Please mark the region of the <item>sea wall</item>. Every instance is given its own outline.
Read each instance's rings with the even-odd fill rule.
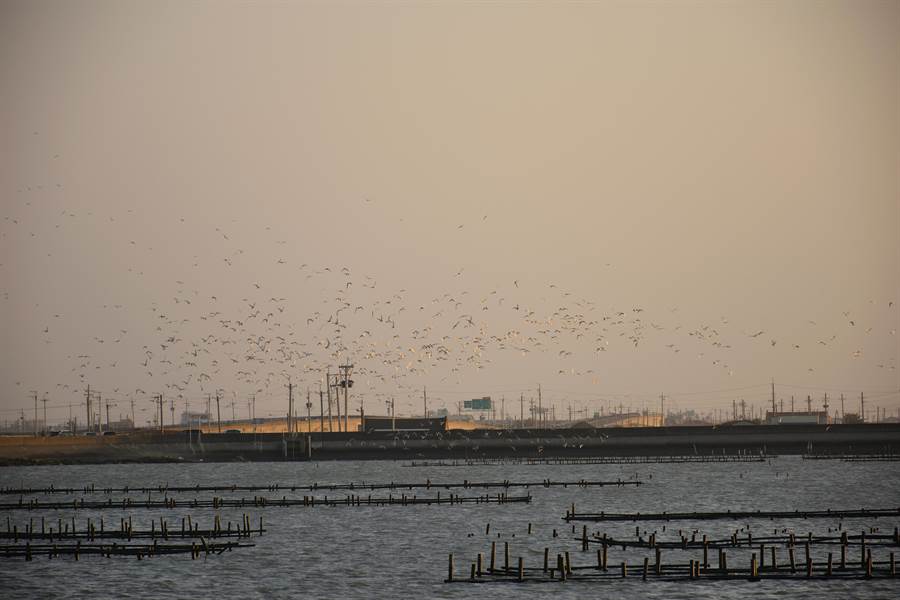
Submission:
[[[282,433],[140,433],[92,437],[50,437],[0,436],[0,464],[241,461],[446,458],[638,456],[666,456],[728,454],[891,453],[900,452],[900,424],[866,424],[862,425],[804,425],[579,429],[453,430],[443,432],[305,433],[291,435]]]

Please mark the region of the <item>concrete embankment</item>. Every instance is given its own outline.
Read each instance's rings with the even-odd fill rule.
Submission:
[[[396,459],[441,458],[447,459],[634,456],[665,456],[735,454],[740,453],[793,455],[809,453],[886,454],[900,451],[900,424],[867,424],[863,425],[803,425],[578,429],[452,430],[439,432],[311,433],[286,434],[282,433],[136,433],[111,436],[38,438],[21,436],[0,437],[0,464],[108,463],[113,462],[185,462]]]

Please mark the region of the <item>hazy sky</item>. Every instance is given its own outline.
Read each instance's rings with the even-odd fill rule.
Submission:
[[[774,376],[779,397],[848,393],[869,392],[872,406],[900,408],[900,107],[900,3],[896,2],[299,3],[231,2],[57,2],[1,0],[0,5],[0,194],[0,420],[17,418],[33,390],[49,398],[51,421],[63,418],[88,385],[119,401],[114,415],[135,398],[143,422],[152,415],[151,393],[194,403],[218,388],[246,414],[246,398],[256,392],[258,416],[284,412],[287,378],[313,391],[325,365],[351,360],[367,412],[380,412],[392,393],[403,411],[420,410],[419,390],[427,385],[433,408],[473,397],[533,395],[538,382],[557,406],[651,405],[665,392],[674,408],[725,409],[737,397],[762,405]]]

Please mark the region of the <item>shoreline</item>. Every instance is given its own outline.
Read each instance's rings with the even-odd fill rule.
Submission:
[[[892,455],[900,449],[900,424],[858,424],[854,425],[758,425],[575,429],[452,430],[429,432],[269,433],[136,432],[111,436],[40,437],[14,436],[0,437],[0,466],[79,464],[175,463],[346,460],[407,460],[438,459],[449,460],[629,457],[771,455]]]

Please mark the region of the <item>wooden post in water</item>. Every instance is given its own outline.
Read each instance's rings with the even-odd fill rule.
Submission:
[[[448,559],[448,576],[444,583],[449,583],[453,581],[454,569],[454,558],[453,553],[450,553]]]
[[[492,540],[491,544],[489,564],[489,573],[493,573],[495,570],[495,562],[496,546],[496,542]]]
[[[519,556],[518,561],[518,576],[517,578],[519,582],[523,581],[524,577],[524,567],[523,558]]]
[[[756,553],[752,553],[751,557],[750,572],[750,580],[754,581],[758,580],[758,576],[757,557]]]
[[[509,547],[509,543],[507,540],[504,544],[504,572],[508,575],[510,571],[510,562]]]
[[[828,554],[827,563],[827,567],[826,574],[828,577],[832,576],[832,570],[833,564],[832,560],[833,560],[831,551]]]
[[[846,565],[847,544],[848,544],[847,534],[846,531],[842,531],[841,538],[841,552],[840,569],[844,569]]]
[[[655,573],[657,576],[661,575],[661,571],[662,567],[661,562],[661,551],[659,547],[655,547]]]
[[[868,579],[872,577],[872,570],[873,564],[872,558],[871,551],[870,548],[867,552],[866,561],[866,572],[865,577]]]
[[[481,577],[483,572],[483,554],[478,552],[477,556],[477,560],[476,564],[477,566],[476,573],[478,577]]]
[[[647,580],[648,570],[649,558],[645,556],[643,562],[642,580],[645,581]]]
[[[549,548],[545,546],[544,550],[543,571],[545,574],[548,570],[549,564],[548,565],[549,555]]]
[[[865,531],[861,531],[860,548],[860,566],[865,569],[866,563],[866,546]]]

